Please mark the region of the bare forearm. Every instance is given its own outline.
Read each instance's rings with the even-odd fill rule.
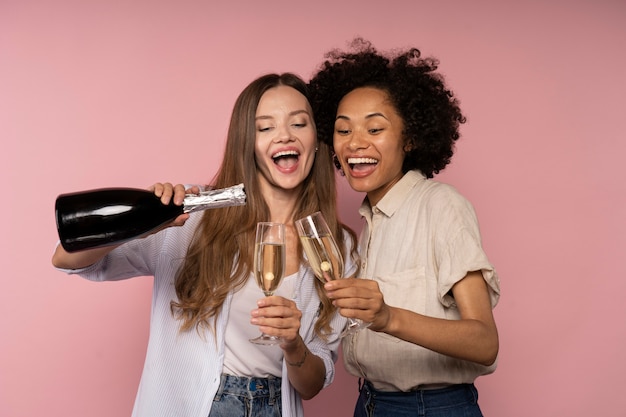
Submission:
[[[52,258],[52,263],[56,268],[71,269],[75,269],[87,267],[97,262],[105,256],[115,248],[114,246],[106,247],[71,253],[65,251],[61,245],[58,245]]]
[[[288,377],[290,382],[305,400],[311,399],[323,388],[325,376],[325,367],[322,359],[313,354],[308,349],[301,339],[294,349],[284,350],[284,357],[287,364]]]
[[[408,310],[390,307],[390,318],[384,332],[404,340],[445,355],[482,364],[487,366],[492,364],[495,360],[497,355],[499,342],[495,323],[486,323],[473,319],[452,320],[433,318],[418,314]]]

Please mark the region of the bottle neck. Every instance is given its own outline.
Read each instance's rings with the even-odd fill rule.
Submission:
[[[246,201],[246,196],[243,184],[238,185],[226,188],[204,191],[198,194],[187,194],[184,200],[183,207],[184,214],[202,210],[233,206],[245,205]]]

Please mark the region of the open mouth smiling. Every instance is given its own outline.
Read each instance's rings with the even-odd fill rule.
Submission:
[[[285,150],[283,151],[279,151],[273,154],[271,157],[276,165],[282,168],[288,168],[296,164],[299,160],[300,153],[295,150]]]
[[[380,162],[376,159],[367,157],[361,157],[357,158],[347,158],[347,162],[351,170],[357,170],[365,168],[370,168],[374,166]]]

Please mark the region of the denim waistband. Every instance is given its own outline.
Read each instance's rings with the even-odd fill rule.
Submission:
[[[429,400],[437,402],[437,398],[444,397],[449,398],[454,397],[461,401],[467,400],[474,403],[477,400],[478,394],[474,384],[455,384],[440,388],[426,389],[419,389],[406,392],[396,391],[382,391],[376,390],[370,382],[365,379],[362,383],[362,389],[374,397],[383,398],[400,398],[404,397],[409,398],[416,398],[425,400]]]
[[[281,389],[281,378],[277,377],[260,378],[258,377],[239,377],[231,375],[222,374],[218,391],[216,396],[220,396],[226,394],[242,396],[250,398],[259,397],[266,397],[275,398],[280,397]]]
[[[388,392],[375,390],[370,383],[366,381],[362,385],[355,409],[355,416],[401,416],[436,415],[460,415],[478,417],[483,417],[478,404],[478,393],[473,383],[449,385],[444,388],[422,389],[406,392]]]

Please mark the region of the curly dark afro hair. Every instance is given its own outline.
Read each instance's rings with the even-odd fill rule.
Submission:
[[[429,179],[449,165],[454,150],[455,141],[460,137],[459,126],[466,121],[460,109],[458,101],[450,90],[446,87],[443,76],[437,73],[438,61],[433,58],[422,58],[419,50],[414,48],[385,55],[380,53],[367,41],[361,38],[356,38],[351,42],[349,51],[332,50],[325,55],[326,59],[309,83],[312,107],[320,140],[332,145],[336,113],[340,100],[349,92],[360,87],[374,87],[386,91],[404,122],[404,148],[409,150],[405,156],[403,167],[403,173],[417,168]]]

